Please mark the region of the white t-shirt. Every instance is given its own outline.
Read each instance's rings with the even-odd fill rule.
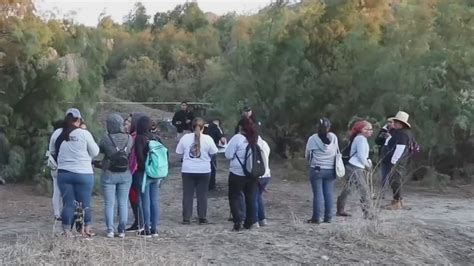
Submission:
[[[238,157],[242,163],[245,159],[246,151],[247,145],[248,147],[248,142],[244,135],[239,133],[233,136],[229,142],[225,152],[225,157],[230,160],[230,165],[229,170],[234,174],[240,176],[245,176],[242,166],[236,157]],[[265,155],[264,159],[266,160],[270,153],[270,148],[267,143],[263,141],[263,140],[259,135],[257,142],[258,146],[264,151]],[[267,162],[266,167],[266,172],[263,177],[267,177],[271,176],[269,167]]]
[[[196,151],[195,146],[195,133],[188,133],[183,136],[180,140],[177,146],[176,151],[177,154],[183,155],[182,173],[211,173],[211,155],[217,154],[218,150],[213,140],[210,136],[203,134],[200,135],[200,151]]]

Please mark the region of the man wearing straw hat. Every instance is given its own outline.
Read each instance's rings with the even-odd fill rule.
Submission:
[[[403,111],[399,111],[396,116],[389,119],[389,120],[393,121],[393,130],[391,133],[392,136],[384,148],[386,151],[382,159],[383,166],[391,170],[389,176],[390,183],[393,193],[393,199],[390,208],[394,210],[402,209],[404,207],[402,201],[402,188],[403,178],[406,172],[406,168],[409,157],[409,151],[410,143],[413,138],[409,121],[408,123],[409,114]]]

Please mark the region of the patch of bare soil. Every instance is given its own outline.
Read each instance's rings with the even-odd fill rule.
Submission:
[[[406,203],[413,209],[397,211],[382,210],[378,222],[363,221],[356,194],[352,196],[348,208],[355,216],[348,218],[336,217],[331,224],[312,225],[304,223],[311,215],[312,195],[309,182],[290,182],[278,162],[273,163],[272,172],[274,176],[266,197],[269,226],[237,233],[231,231],[233,225],[228,221],[229,207],[227,196],[227,162],[223,159],[219,160],[218,190],[210,194],[208,214],[211,225],[199,226],[196,222],[189,226],[181,225],[181,209],[182,192],[178,158],[172,157],[174,162],[169,180],[162,186],[160,237],[151,239],[142,239],[130,233],[124,240],[105,238],[104,228],[103,201],[101,197],[94,197],[93,218],[99,235],[91,239],[82,238],[66,239],[59,235],[60,225],[52,220],[51,202],[49,196],[33,194],[33,186],[19,185],[0,186],[0,264],[10,265],[23,264],[57,264],[68,263],[93,265],[102,264],[252,264],[314,264],[319,263],[344,264],[471,264],[474,260],[474,210],[472,187],[449,188],[443,193],[418,188],[412,183],[406,185],[413,187],[406,192]]]

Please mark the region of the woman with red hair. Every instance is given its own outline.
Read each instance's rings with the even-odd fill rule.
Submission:
[[[346,178],[347,180],[343,190],[337,200],[337,216],[351,216],[346,212],[344,211],[348,196],[349,196],[353,186],[359,192],[361,199],[363,213],[365,218],[371,219],[373,217],[372,208],[372,204],[370,196],[369,187],[366,180],[366,172],[373,166],[369,158],[369,150],[370,150],[367,138],[371,137],[373,133],[372,125],[366,120],[355,122],[351,130],[350,143],[350,154],[349,162],[346,167]]]

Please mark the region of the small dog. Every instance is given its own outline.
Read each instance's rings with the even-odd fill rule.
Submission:
[[[72,226],[71,224],[71,230],[75,223],[76,231],[79,233],[81,233],[81,235],[85,235],[84,228],[84,218],[85,212],[82,205],[82,202],[80,202],[74,201],[75,208],[74,217],[74,222]]]

